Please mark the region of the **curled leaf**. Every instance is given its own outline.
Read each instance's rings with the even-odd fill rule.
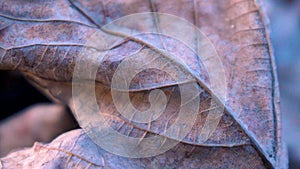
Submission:
[[[101,109],[102,117],[111,128],[125,136],[140,138],[139,145],[144,139],[156,136],[161,139],[156,145],[161,146],[167,141],[181,142],[178,146],[189,144],[199,149],[195,166],[203,166],[203,168],[226,166],[230,168],[243,168],[241,162],[254,165],[254,168],[286,168],[285,151],[281,139],[278,84],[274,60],[268,37],[268,22],[264,14],[263,7],[260,0],[251,0],[199,1],[195,0],[185,1],[143,1],[139,0],[115,1],[93,1],[77,0],[53,2],[38,1],[35,5],[25,1],[21,3],[3,0],[3,4],[0,8],[0,31],[1,35],[0,48],[0,68],[18,70],[24,72],[28,79],[50,97],[69,104],[79,122],[91,137],[94,135],[88,132],[88,124],[94,126],[98,121],[90,116],[80,116],[87,111],[76,112],[76,106],[94,109],[93,105],[89,102],[78,103],[75,99],[87,97],[89,93],[72,96],[72,82],[76,64],[81,63],[87,68],[95,68],[95,77],[92,73],[87,75],[85,81],[96,80],[95,87],[77,83],[91,91],[95,91],[96,102]],[[190,93],[199,96],[199,101],[192,96],[189,100],[199,103],[199,110],[196,118],[191,118],[192,123],[191,130],[181,139],[176,139],[173,134],[167,134],[166,129],[176,122],[176,117],[180,115],[180,107],[181,94],[178,90],[178,84],[186,84],[184,80],[175,79],[166,73],[151,69],[140,72],[130,81],[128,92],[132,105],[140,110],[145,110],[150,107],[148,100],[151,96],[151,92],[160,90],[166,95],[159,98],[168,100],[164,112],[153,121],[149,120],[147,124],[137,123],[138,117],[125,118],[114,104],[113,100],[112,87],[113,76],[123,61],[138,53],[149,56],[154,52],[159,59],[150,64],[168,67],[174,66],[179,67],[179,75],[183,74],[187,77],[193,77],[195,83]],[[209,45],[198,43],[204,40],[190,32],[185,32],[182,28],[182,35],[186,35],[182,41],[194,45],[190,48],[169,37],[160,35],[173,32],[166,28],[173,23],[155,13],[145,19],[147,24],[131,21],[128,27],[123,28],[117,25],[105,26],[110,22],[130,14],[135,14],[140,12],[156,12],[170,14],[184,19],[197,27],[207,36],[207,40],[217,49],[202,53]],[[227,99],[221,98],[213,87],[213,83],[206,66],[212,56],[202,60],[197,59],[198,53],[214,56],[218,55],[224,68],[225,83]],[[181,163],[176,163],[177,166],[184,166],[189,156],[172,155],[173,149],[156,158],[165,157],[166,163],[172,165],[168,160],[175,158],[182,158]],[[93,45],[90,41],[95,33],[100,33],[105,38],[115,43],[112,47],[110,42]],[[144,31],[150,29],[159,34],[151,35],[130,36],[133,31]],[[91,51],[105,55],[98,60],[86,55],[82,56],[82,51]],[[145,166],[149,166],[146,159],[127,159],[128,166],[140,160]],[[116,162],[125,158],[112,155],[106,158]],[[217,128],[212,132],[204,132],[200,130],[208,126]],[[178,59],[170,59],[168,52],[174,54]],[[145,59],[137,60],[137,65],[141,65]],[[186,25],[171,25],[173,29]],[[41,12],[36,8],[43,8],[46,12]],[[205,118],[214,123],[205,123]],[[20,9],[21,4],[27,12]],[[122,96],[118,102],[122,103]],[[193,150],[192,157],[196,154]],[[208,153],[203,154],[200,150]],[[159,162],[154,164],[160,166]],[[164,60],[169,62],[159,62]]]

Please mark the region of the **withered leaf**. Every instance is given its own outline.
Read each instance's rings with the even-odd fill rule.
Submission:
[[[48,144],[37,143],[31,148],[27,148],[23,150],[12,153],[4,158],[1,159],[0,164],[4,168],[84,168],[166,168],[164,167],[171,168],[264,168],[259,156],[257,152],[252,149],[250,145],[239,147],[229,148],[218,148],[198,147],[194,147],[190,145],[181,144],[164,154],[152,158],[134,159],[130,159],[118,156],[105,151],[91,141],[91,139],[85,134],[83,130],[78,129],[73,131],[68,132],[60,136],[50,143]],[[244,151],[250,152],[248,156],[244,156]],[[253,161],[257,161],[260,163],[253,163]]]
[[[74,110],[71,84],[75,65],[79,60],[80,53],[87,48],[92,48],[97,51],[108,51],[105,59],[98,63],[88,64],[99,64],[96,77],[96,96],[99,107],[106,107],[105,116],[114,129],[127,136],[143,138],[149,135],[159,135],[163,137],[168,137],[163,130],[173,123],[180,105],[180,94],[176,86],[177,82],[163,73],[153,70],[147,70],[138,75],[131,83],[130,91],[132,103],[141,109],[149,107],[147,100],[150,91],[158,88],[162,89],[169,99],[166,110],[157,120],[145,125],[124,118],[117,110],[113,103],[110,88],[113,75],[118,65],[126,58],[137,51],[146,53],[150,48],[159,52],[164,49],[180,57],[187,66],[183,67],[183,71],[197,79],[196,93],[200,93],[201,103],[198,117],[192,129],[178,146],[195,146],[198,161],[195,167],[206,168],[222,166],[226,168],[244,168],[240,162],[246,161],[258,168],[286,168],[285,151],[281,141],[278,85],[275,65],[268,37],[267,19],[264,15],[262,3],[258,0],[229,0],[219,1],[215,0],[207,1],[203,0],[157,1],[128,0],[124,1],[89,1],[85,0],[63,1],[38,1],[32,2],[22,1],[18,2],[2,0],[2,4],[0,8],[0,48],[0,68],[5,69],[22,71],[34,84],[50,97],[68,104]],[[117,37],[128,36],[115,30],[109,30],[102,26],[112,21],[127,15],[140,12],[157,12],[171,14],[185,19],[199,28],[204,32],[215,47],[224,66],[228,99],[223,102],[216,97],[214,92],[209,86],[208,74],[203,65],[202,61],[197,60],[194,54],[178,42],[168,38],[155,35],[136,38],[130,38],[112,48],[100,48],[96,46],[87,45],[90,38],[97,30],[108,36]],[[218,113],[223,105],[225,109],[215,132],[208,133],[209,137],[203,144],[201,139],[200,130],[205,124],[204,120],[210,116],[208,109],[213,104],[217,105],[213,112]],[[160,22],[154,15],[151,24],[159,30]],[[135,23],[131,29],[145,29],[144,25]],[[111,155],[104,160],[117,160],[123,158]],[[138,159],[146,167],[150,167],[146,159]],[[163,155],[167,160],[171,158],[170,151]],[[188,155],[181,157],[171,157],[176,158],[189,159]],[[136,160],[127,159],[128,165]],[[217,161],[206,160],[214,158],[221,160]],[[163,53],[160,58],[168,58]],[[185,166],[184,161],[177,166]],[[233,152],[239,152],[236,157]]]
[[[30,107],[26,109],[14,116],[1,122],[0,129],[0,157],[3,157],[13,150],[19,149],[22,147],[32,146],[35,141],[45,142],[49,142],[56,137],[62,133],[70,130],[76,127],[69,114],[63,105],[53,104],[38,104]],[[48,113],[47,117],[44,113]]]

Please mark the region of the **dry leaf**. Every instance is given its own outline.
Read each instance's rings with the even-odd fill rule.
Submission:
[[[70,115],[66,109],[65,106],[56,104],[37,104],[26,109],[13,116],[8,119],[1,121],[0,128],[0,157],[3,157],[13,150],[19,149],[25,147],[32,146],[35,141],[45,142],[49,142],[62,133],[75,128],[76,126]],[[47,114],[47,116],[44,115]]]
[[[164,49],[180,57],[187,66],[174,63],[174,65],[179,66],[185,75],[194,77],[197,81],[194,93],[200,93],[201,100],[199,114],[193,128],[177,147],[195,146],[196,151],[190,152],[191,156],[185,154],[180,156],[175,148],[160,156],[153,158],[164,158],[163,164],[155,163],[149,163],[149,159],[127,159],[110,154],[105,160],[111,160],[112,168],[121,168],[116,164],[123,159],[131,168],[131,163],[145,164],[145,168],[169,165],[209,168],[251,168],[285,168],[287,164],[285,151],[281,139],[281,126],[279,110],[279,97],[276,70],[268,36],[267,19],[264,15],[263,8],[260,0],[229,0],[219,1],[215,0],[207,1],[202,0],[156,1],[129,0],[125,1],[48,1],[26,2],[3,1],[0,11],[1,48],[0,55],[0,69],[20,70],[40,89],[55,100],[64,102],[70,105],[71,109],[75,109],[72,98],[72,80],[75,63],[79,61],[80,52],[88,47],[99,51],[108,50],[106,57],[98,63],[91,63],[87,58],[87,64],[99,65],[96,77],[96,95],[99,106],[106,108],[105,117],[113,128],[125,135],[133,137],[142,138],[158,135],[167,138],[164,129],[174,123],[180,104],[180,93],[177,86],[177,82],[164,73],[153,70],[144,71],[134,78],[129,89],[133,105],[141,109],[149,107],[147,100],[150,91],[157,88],[161,88],[169,100],[165,112],[156,121],[143,125],[124,118],[117,110],[112,100],[110,89],[112,78],[118,65],[129,55],[137,51],[149,55],[149,49],[158,53]],[[87,45],[90,37],[97,31],[113,38],[128,36],[117,30],[110,30],[102,26],[125,15],[151,11],[171,14],[183,18],[199,27],[208,37],[215,47],[224,66],[228,99],[223,102],[216,95],[209,85],[208,74],[200,60],[183,45],[169,38],[155,35],[131,38],[110,48],[101,48]],[[203,144],[199,130],[205,125],[204,119],[210,116],[207,109],[214,104],[213,113],[220,114],[220,107],[225,107],[225,111],[222,116],[215,132],[206,134],[210,137]],[[158,29],[166,22],[160,22],[154,15],[151,24]],[[147,26],[135,22],[129,29],[145,30]],[[163,53],[158,58],[168,60],[168,56]],[[83,159],[90,151],[84,150],[85,155],[80,155]],[[99,156],[93,156],[98,158],[97,162],[101,161],[103,157]],[[195,163],[187,162],[193,156]],[[176,163],[172,162],[172,158],[179,159]],[[136,63],[143,63],[142,59]],[[55,149],[62,149],[56,145]],[[68,147],[62,150],[69,151]],[[88,76],[86,80],[92,80]],[[250,164],[246,167],[242,164]],[[132,168],[140,166],[132,165]]]
[[[255,150],[249,145],[241,147],[227,148],[194,147],[190,145],[181,144],[164,154],[149,158],[137,159],[131,159],[118,156],[105,151],[91,141],[91,139],[85,134],[83,130],[77,129],[66,133],[60,136],[50,143],[48,144],[35,143],[33,147],[12,153],[4,158],[1,159],[0,164],[4,169],[7,168],[166,168],[164,167],[171,168],[264,168],[259,156]],[[250,154],[247,156],[243,156],[246,150]],[[253,163],[253,161],[257,161],[260,163]]]

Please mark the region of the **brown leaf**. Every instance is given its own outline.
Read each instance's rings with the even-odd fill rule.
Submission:
[[[50,143],[45,145],[37,143],[31,148],[26,149],[12,153],[6,157],[1,159],[0,163],[4,169],[7,168],[58,168],[134,168],[165,168],[166,166],[169,168],[245,168],[265,168],[257,153],[250,145],[239,147],[229,148],[218,148],[198,147],[194,147],[190,145],[180,144],[164,154],[149,158],[137,159],[129,159],[112,154],[102,149],[91,141],[91,139],[85,134],[83,130],[78,129],[66,133],[60,136]],[[260,163],[252,163],[255,161]]]
[[[22,111],[8,119],[4,120],[0,122],[0,157],[7,155],[10,151],[33,145],[34,141],[46,142],[50,142],[54,138],[62,133],[75,128],[76,126],[73,121],[65,107],[65,106],[57,104],[37,104],[26,109]],[[47,116],[44,115],[47,114]]]
[[[163,73],[152,70],[144,71],[133,79],[129,89],[132,102],[137,108],[146,109],[149,105],[147,99],[151,90],[161,88],[169,99],[166,110],[159,119],[147,125],[140,124],[124,118],[117,110],[113,103],[110,89],[112,78],[118,65],[126,58],[137,51],[149,55],[149,49],[159,54],[159,59],[167,61],[171,59],[163,50],[173,53],[184,61],[187,66],[174,62],[180,69],[184,75],[194,77],[197,81],[195,93],[200,95],[201,100],[199,114],[192,129],[178,146],[188,146],[184,143],[196,146],[199,150],[197,158],[202,162],[203,168],[226,166],[231,168],[243,168],[239,162],[247,161],[259,168],[286,168],[285,151],[281,142],[278,85],[275,65],[268,37],[267,21],[262,8],[261,1],[248,0],[202,1],[191,0],[187,1],[144,1],[138,0],[116,1],[74,1],[45,2],[39,1],[34,3],[26,2],[3,1],[0,11],[1,48],[0,55],[0,69],[16,69],[25,73],[28,78],[40,89],[55,100],[59,100],[69,104],[74,111],[71,82],[75,64],[80,61],[80,53],[87,48],[100,52],[107,51],[105,59],[93,64],[86,58],[87,64],[97,65],[96,85],[97,101],[100,107],[106,107],[105,115],[113,128],[128,136],[142,138],[155,134],[168,138],[163,130],[173,123],[179,111],[180,99],[177,84],[183,82],[175,80]],[[120,30],[107,29],[104,25],[123,16],[140,12],[152,12],[169,13],[181,17],[194,24],[204,32],[216,48],[224,66],[228,89],[227,94],[229,99],[222,101],[210,86],[210,80],[203,64],[189,49],[180,43],[167,37],[157,36],[142,36],[130,38]],[[205,126],[204,120],[210,116],[208,110],[213,104],[215,108],[211,111],[216,114],[221,112],[220,108],[224,106],[225,111],[215,132],[208,134],[209,138],[203,144],[199,130]],[[89,43],[90,38],[96,31],[117,41],[123,37],[129,38],[109,49],[106,45],[94,46]],[[160,22],[158,16],[153,16],[153,22],[149,23],[150,27],[156,27],[158,32],[164,32],[158,28],[166,22]],[[146,30],[148,25],[135,23],[127,29]],[[167,151],[166,158],[185,158],[183,157],[174,157]],[[238,157],[232,158],[233,151],[238,151]],[[219,161],[206,160],[220,157]],[[125,160],[129,163],[137,160]],[[143,59],[136,63],[143,63]],[[85,80],[92,80],[91,76]],[[184,161],[177,166],[184,165]],[[234,163],[232,167],[228,164]],[[111,156],[112,161],[116,160]]]

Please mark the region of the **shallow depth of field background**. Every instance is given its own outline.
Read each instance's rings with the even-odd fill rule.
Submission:
[[[292,169],[300,169],[300,0],[266,0],[267,8],[271,24],[271,40],[273,44],[277,65],[280,84],[281,100],[281,109],[283,125],[283,132],[284,139],[288,146],[289,151],[290,167]]]
[[[283,132],[284,139],[288,146],[289,151],[290,167],[292,169],[300,169],[300,0],[266,0],[267,11],[271,22],[271,40],[273,44],[277,65],[280,84],[281,100],[281,109],[283,125]],[[39,93],[36,89],[29,85],[26,81],[19,73],[0,71],[0,105],[1,109],[0,114],[0,127],[9,116],[18,112],[32,104],[42,102],[49,102],[49,100]]]

